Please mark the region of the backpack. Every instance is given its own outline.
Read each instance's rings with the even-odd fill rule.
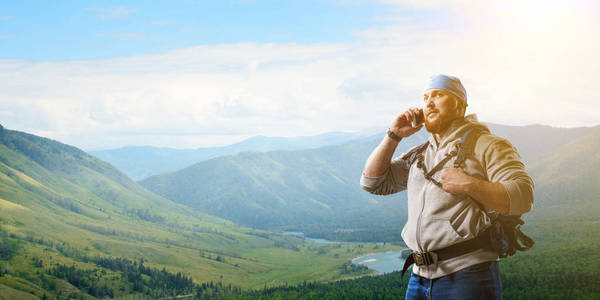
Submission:
[[[520,230],[520,226],[525,224],[520,215],[511,215],[505,216],[500,214],[497,218],[493,220],[492,225],[478,234],[481,235],[486,234],[489,238],[488,248],[498,253],[499,257],[503,258],[514,255],[518,251],[526,251],[533,247],[534,241]],[[423,153],[430,143],[428,141],[421,145],[414,148],[402,157],[411,165],[417,160],[417,167],[423,171],[424,177],[432,182],[441,188],[442,184],[432,177],[434,174],[442,169],[449,160],[456,156],[454,164],[454,168],[463,168],[466,158],[473,155],[476,142],[483,132],[481,129],[471,129],[467,130],[458,144],[456,149],[447,154],[433,169],[428,171],[425,167]]]

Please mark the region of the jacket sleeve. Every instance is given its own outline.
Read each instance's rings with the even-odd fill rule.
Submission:
[[[509,215],[519,215],[530,211],[533,204],[534,184],[531,178],[527,173],[519,155],[516,150],[506,139],[496,138],[489,145],[483,153],[483,161],[489,181],[501,183],[505,188],[509,197]]]
[[[373,194],[380,195],[387,195],[399,192],[406,189],[407,185],[408,177],[410,166],[407,161],[400,156],[393,159],[389,168],[384,175],[377,177],[368,177],[363,174],[360,180],[361,187],[365,190]]]

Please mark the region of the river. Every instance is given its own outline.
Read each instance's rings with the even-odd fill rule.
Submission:
[[[379,274],[390,273],[394,271],[401,271],[403,267],[405,259],[401,258],[402,252],[407,250],[402,250],[398,251],[391,251],[371,254],[353,259],[351,263],[359,265],[364,265],[371,269],[375,270]]]
[[[352,259],[352,263],[354,264],[367,266],[370,269],[375,270],[379,274],[383,274],[395,271],[401,271],[403,267],[405,259],[401,258],[402,252],[407,250],[402,250],[398,251],[391,251],[378,253],[374,253]],[[284,235],[292,235],[299,236],[316,243],[358,243],[356,242],[338,242],[326,240],[327,239],[305,237],[303,233],[299,232],[283,232]]]

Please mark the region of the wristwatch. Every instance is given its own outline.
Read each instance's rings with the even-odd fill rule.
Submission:
[[[387,136],[396,141],[399,142],[402,140],[402,137],[401,137],[397,135],[392,131],[388,128],[387,132]]]

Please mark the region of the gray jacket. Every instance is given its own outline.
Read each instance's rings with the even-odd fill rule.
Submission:
[[[387,195],[408,189],[408,219],[402,231],[402,237],[407,246],[413,251],[424,252],[434,251],[464,241],[474,238],[483,230],[489,226],[498,213],[481,205],[467,195],[453,195],[446,192],[424,177],[422,170],[418,168],[416,163],[410,165],[400,156],[392,160],[390,169],[382,176],[373,178],[362,176],[360,182],[364,190],[377,195]],[[454,149],[467,129],[475,127],[483,129],[484,133],[478,139],[474,149],[474,157],[470,157],[465,161],[464,172],[479,179],[503,184],[510,198],[509,214],[516,215],[529,211],[533,203],[533,182],[526,172],[523,164],[515,148],[506,140],[490,134],[486,125],[477,122],[476,115],[470,115],[452,122],[438,145],[432,135],[429,139],[429,146],[423,151],[425,168],[430,170],[450,152]],[[431,279],[447,275],[469,266],[487,261],[498,260],[498,254],[490,251],[478,250],[474,252],[426,266],[413,266],[413,273]],[[446,163],[445,167],[452,168],[455,157]],[[437,181],[441,182],[440,171],[433,176]]]

